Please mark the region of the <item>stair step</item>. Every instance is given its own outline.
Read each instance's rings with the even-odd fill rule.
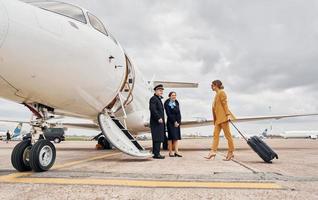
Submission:
[[[125,127],[121,124],[120,120],[115,117],[111,117],[111,118],[114,122],[122,131],[130,140],[139,150],[144,150],[144,149],[138,142],[135,138],[135,137],[132,136],[128,129],[124,128]]]
[[[144,150],[144,148],[136,141],[132,141],[133,144],[140,150]]]

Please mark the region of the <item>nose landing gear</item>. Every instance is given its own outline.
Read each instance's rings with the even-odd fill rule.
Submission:
[[[15,146],[12,152],[11,157],[11,162],[13,167],[18,171],[23,172],[32,170],[36,172],[41,172],[49,170],[54,164],[56,157],[56,150],[54,145],[49,140],[45,139],[43,132],[44,129],[47,128],[46,120],[49,118],[47,114],[49,109],[41,105],[34,105],[34,107],[30,105],[25,104],[33,113],[38,118],[30,123],[32,127],[31,132],[29,137],[24,138],[24,140]]]

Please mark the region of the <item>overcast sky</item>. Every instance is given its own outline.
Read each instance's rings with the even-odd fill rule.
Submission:
[[[211,117],[210,106],[213,93],[209,90],[211,80],[218,79],[222,80],[228,95],[231,109],[236,116],[259,115],[265,115],[270,114],[268,106],[272,106],[272,114],[307,113],[318,112],[318,1],[269,0],[265,1],[249,0],[251,1],[176,0],[172,1],[132,0],[64,0],[79,5],[89,10],[101,19],[107,28],[117,39],[126,50],[137,66],[149,81],[153,75],[159,80],[200,82],[200,89],[177,90],[184,115],[190,117],[198,116]],[[318,130],[317,117],[275,122],[277,129],[292,130],[297,129],[308,130],[313,129]],[[27,110],[5,101],[0,101],[0,111],[2,117],[29,117]],[[260,129],[267,128],[265,124],[254,124],[242,125],[250,131],[255,127]]]

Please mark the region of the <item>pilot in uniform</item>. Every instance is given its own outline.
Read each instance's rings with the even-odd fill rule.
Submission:
[[[164,91],[163,85],[159,84],[154,89],[155,93],[151,98],[149,102],[150,116],[150,125],[153,144],[153,158],[156,159],[163,159],[166,157],[161,155],[160,154],[160,147],[162,142],[164,142],[165,129],[164,108],[162,101],[163,89]]]

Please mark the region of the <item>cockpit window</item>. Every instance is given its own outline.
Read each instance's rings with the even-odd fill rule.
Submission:
[[[88,12],[87,14],[90,22],[93,28],[102,33],[106,35],[108,35],[107,31],[106,31],[105,27],[101,21],[95,16]]]
[[[68,17],[76,20],[86,24],[87,22],[84,14],[82,9],[76,6],[69,4],[61,2],[49,1],[45,1],[47,2],[31,2],[29,3],[40,8]]]

